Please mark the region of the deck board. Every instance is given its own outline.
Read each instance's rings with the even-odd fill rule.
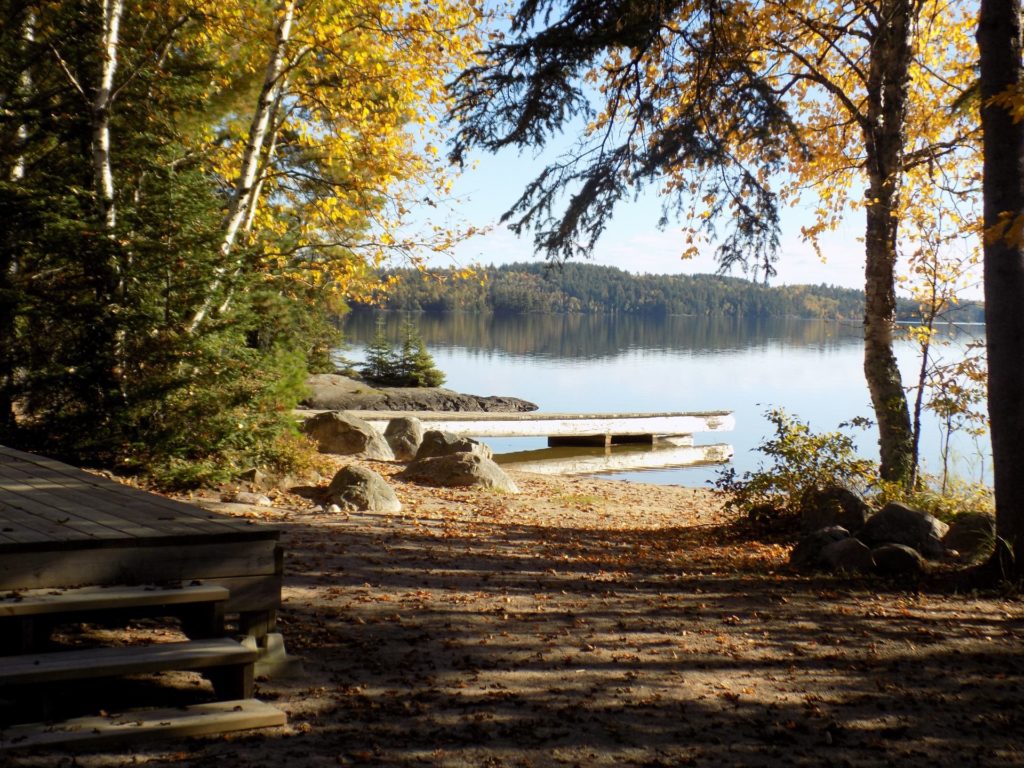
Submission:
[[[261,614],[278,610],[283,569],[279,530],[250,520],[237,518],[134,488],[53,460],[0,446],[0,591],[150,584],[217,584],[231,591],[226,610]]]
[[[194,506],[131,488],[52,460],[0,446],[0,549],[32,543],[62,543],[70,545],[104,541],[159,540],[172,537],[185,542],[190,538],[249,538],[262,536],[249,522],[222,516]]]
[[[210,521],[194,514],[187,505],[124,487],[103,478],[96,477],[84,472],[76,478],[22,461],[5,463],[0,454],[0,482],[3,488],[22,497],[30,493],[36,501],[50,505],[57,511],[109,527],[119,533],[135,536],[164,535],[168,533],[184,534],[210,531]],[[148,513],[144,518],[138,513]]]

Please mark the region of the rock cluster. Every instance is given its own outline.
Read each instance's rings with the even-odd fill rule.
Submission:
[[[363,382],[336,374],[313,374],[306,380],[310,395],[303,402],[304,407],[315,410],[372,410],[433,411],[500,412],[524,412],[538,410],[536,404],[518,398],[503,396],[481,396],[459,393],[443,388],[415,387],[375,387]]]
[[[352,415],[333,411],[321,413],[306,420],[301,429],[316,441],[321,452],[378,460],[411,462],[398,477],[412,482],[445,487],[477,487],[517,493],[518,489],[513,480],[493,461],[491,449],[473,439],[435,430],[424,431],[421,422],[413,417],[400,417],[391,420],[382,434],[369,423]],[[323,507],[331,510],[393,513],[401,510],[401,505],[394,491],[382,476],[371,470],[351,465],[339,470],[322,496]]]
[[[979,513],[961,516],[951,527],[926,512],[893,501],[872,515],[865,501],[845,488],[813,489],[801,499],[803,537],[790,553],[790,564],[799,569],[854,573],[877,573],[890,576],[914,577],[925,573],[929,561],[960,556],[974,558],[994,539],[994,522],[990,516]]]
[[[352,456],[381,461],[390,461],[395,459],[394,453],[382,434],[369,423],[350,414],[334,411],[327,411],[311,417],[305,421],[302,428],[303,432],[315,440],[320,452]]]

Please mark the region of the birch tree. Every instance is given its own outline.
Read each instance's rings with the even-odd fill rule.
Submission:
[[[481,9],[471,0],[428,3],[382,0],[275,0],[274,4],[229,0],[214,4],[189,0],[37,0],[0,3],[0,169],[0,245],[0,406],[5,442],[64,456],[147,468],[182,481],[225,479],[246,463],[270,465],[297,455],[288,414],[297,400],[307,365],[325,357],[325,340],[332,338],[328,317],[348,295],[375,284],[374,266],[390,254],[415,256],[418,248],[443,248],[458,235],[441,224],[417,236],[404,229],[416,203],[443,199],[451,180],[437,151],[436,120],[445,107],[444,80],[471,58]]]

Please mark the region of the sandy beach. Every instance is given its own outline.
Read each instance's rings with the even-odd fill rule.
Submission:
[[[417,487],[391,477],[404,509],[395,515],[315,513],[306,497],[281,493],[272,508],[204,501],[219,510],[277,525],[286,551],[284,596],[279,625],[290,653],[302,659],[304,675],[259,681],[257,695],[287,712],[290,723],[282,728],[75,757],[31,756],[14,759],[14,765],[343,766],[797,766],[956,765],[1019,766],[1024,762],[1024,606],[1019,596],[943,594],[866,580],[807,577],[787,569],[788,541],[756,538],[733,523],[714,491],[517,473],[521,494]],[[401,468],[395,464],[358,462],[390,477]],[[203,696],[206,683],[191,681],[193,695]]]

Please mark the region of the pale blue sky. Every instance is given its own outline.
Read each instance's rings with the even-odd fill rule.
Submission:
[[[454,187],[452,205],[456,217],[477,227],[493,226],[492,232],[463,242],[454,252],[456,263],[462,267],[477,263],[482,265],[541,260],[534,252],[531,234],[519,237],[497,223],[499,216],[514,203],[526,185],[541,169],[550,153],[540,156],[508,150],[497,155],[476,155],[477,167],[467,168]],[[617,208],[612,222],[598,242],[591,263],[618,267],[633,272],[664,274],[689,274],[714,272],[713,246],[697,258],[686,260],[679,257],[685,247],[679,224],[670,223],[663,231],[657,227],[661,214],[661,203],[652,187],[636,201],[623,204]],[[773,285],[804,283],[824,283],[856,288],[863,288],[863,214],[855,211],[838,231],[826,235],[822,242],[827,261],[823,264],[811,247],[800,239],[800,228],[812,220],[806,209],[794,209],[782,213],[782,246]],[[439,257],[430,262],[437,266],[448,266],[452,261]]]

